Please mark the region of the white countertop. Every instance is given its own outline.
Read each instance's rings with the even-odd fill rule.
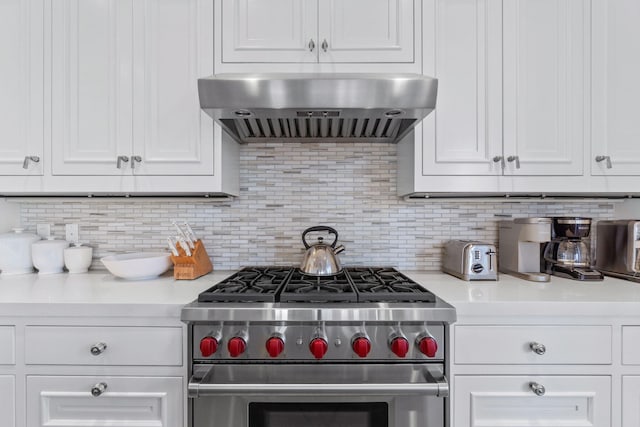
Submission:
[[[230,275],[234,271],[216,271],[193,281],[177,281],[168,273],[156,279],[140,281],[127,281],[116,278],[104,270],[83,274],[73,274],[0,276],[0,314],[7,316],[73,316],[80,304],[85,315],[88,310],[96,316],[179,317],[182,306],[196,299],[199,293]],[[402,271],[456,308],[459,316],[508,316],[529,315],[640,316],[640,284],[628,281],[607,277],[601,282],[581,282],[555,277],[548,283],[533,283],[502,274],[497,282],[466,282],[446,274],[435,272]]]

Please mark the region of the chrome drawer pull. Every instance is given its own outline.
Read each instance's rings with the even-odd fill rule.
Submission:
[[[97,397],[101,395],[105,392],[107,388],[107,384],[105,382],[101,382],[97,384],[96,384],[92,387],[91,392],[92,396]]]
[[[529,388],[538,396],[542,396],[544,395],[546,391],[544,386],[535,382],[530,382],[529,384]]]
[[[546,347],[542,344],[536,342],[532,342],[529,346],[532,351],[539,355],[544,355],[546,352]]]
[[[25,156],[23,163],[23,169],[28,169],[29,167],[30,162],[37,163],[41,162],[39,156]]]
[[[101,354],[105,351],[107,347],[106,343],[101,342],[92,346],[90,350],[92,355],[97,356]]]
[[[607,169],[611,169],[612,168],[612,164],[610,156],[608,156],[598,155],[597,157],[596,155],[595,161],[599,163],[603,161],[606,161],[606,167]]]
[[[117,159],[117,168],[120,169],[122,168],[122,163],[126,163],[129,162],[129,157],[127,156],[118,156]]]

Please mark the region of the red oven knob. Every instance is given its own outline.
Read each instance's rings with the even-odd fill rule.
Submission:
[[[244,353],[246,349],[246,344],[245,340],[239,337],[234,337],[229,340],[228,345],[228,350],[231,357],[237,357]]]
[[[395,337],[391,342],[390,347],[392,352],[397,356],[403,358],[405,357],[409,350],[409,343],[407,339],[403,337]]]
[[[283,352],[284,348],[284,341],[279,337],[270,337],[266,342],[266,348],[268,353],[270,357],[274,358],[278,356]]]
[[[428,336],[419,340],[418,345],[419,350],[425,355],[430,358],[435,357],[438,347],[437,342],[432,336]]]
[[[309,347],[310,351],[316,359],[321,359],[326,353],[328,349],[328,345],[326,341],[322,338],[316,338],[310,341]]]
[[[203,357],[208,357],[214,354],[217,350],[218,345],[218,341],[214,338],[209,336],[203,338],[200,342],[200,350]]]
[[[371,349],[371,343],[369,339],[365,337],[359,337],[352,341],[352,349],[359,357],[363,358],[367,356]]]

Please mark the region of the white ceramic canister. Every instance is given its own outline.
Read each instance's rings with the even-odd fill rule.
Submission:
[[[64,248],[64,259],[65,265],[68,271],[73,274],[78,273],[86,273],[91,265],[93,252],[91,247],[82,245],[81,243],[74,243],[73,247]]]
[[[69,246],[69,242],[62,240],[55,240],[52,236],[46,240],[37,241],[32,244],[32,256],[33,264],[38,270],[39,274],[47,274],[62,273],[65,264],[64,261],[64,249]]]
[[[0,234],[0,269],[2,275],[28,274],[33,272],[32,254],[31,251],[32,243],[41,239],[38,235],[24,232],[23,228],[14,228],[12,233]]]

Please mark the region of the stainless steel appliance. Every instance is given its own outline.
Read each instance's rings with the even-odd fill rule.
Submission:
[[[442,270],[447,273],[467,281],[476,280],[497,280],[497,253],[494,245],[480,242],[463,240],[452,240],[445,243]]]
[[[271,141],[304,141],[355,142],[362,141],[397,142],[410,132],[415,126],[435,108],[437,93],[437,80],[418,74],[311,73],[276,73],[272,74],[221,74],[199,79],[198,86],[201,108],[219,123],[226,132],[239,143]]]
[[[551,228],[552,222],[550,218],[540,217],[532,217],[530,218],[517,218],[511,221],[500,221],[499,226],[499,271],[530,281],[549,282],[549,274],[541,272],[541,244],[551,241]]]
[[[333,275],[338,273],[343,269],[337,255],[345,249],[343,245],[336,246],[338,239],[338,234],[336,230],[331,227],[325,226],[314,226],[305,230],[302,235],[302,241],[306,249],[306,251],[300,266],[300,270],[304,273],[312,275],[322,276]],[[334,240],[329,244],[324,243],[324,238],[321,236],[317,237],[317,242],[314,244],[309,244],[306,238],[309,233],[314,232],[321,232],[325,231],[334,236]]]
[[[596,254],[595,267],[606,275],[623,278],[629,280],[640,282],[640,220],[608,220],[598,222],[596,236]]]
[[[294,426],[317,427],[441,427],[445,425],[445,407],[449,389],[445,374],[448,332],[447,325],[455,320],[455,309],[393,268],[345,267],[342,272],[333,276],[310,276],[293,267],[249,267],[241,270],[199,295],[198,300],[182,308],[182,319],[189,325],[189,357],[191,378],[188,385],[190,427],[257,427]]]
[[[581,217],[552,217],[553,239],[545,245],[543,252],[543,270],[550,274],[571,279],[585,281],[603,280],[603,274],[591,268],[591,255],[590,234],[592,219]]]

